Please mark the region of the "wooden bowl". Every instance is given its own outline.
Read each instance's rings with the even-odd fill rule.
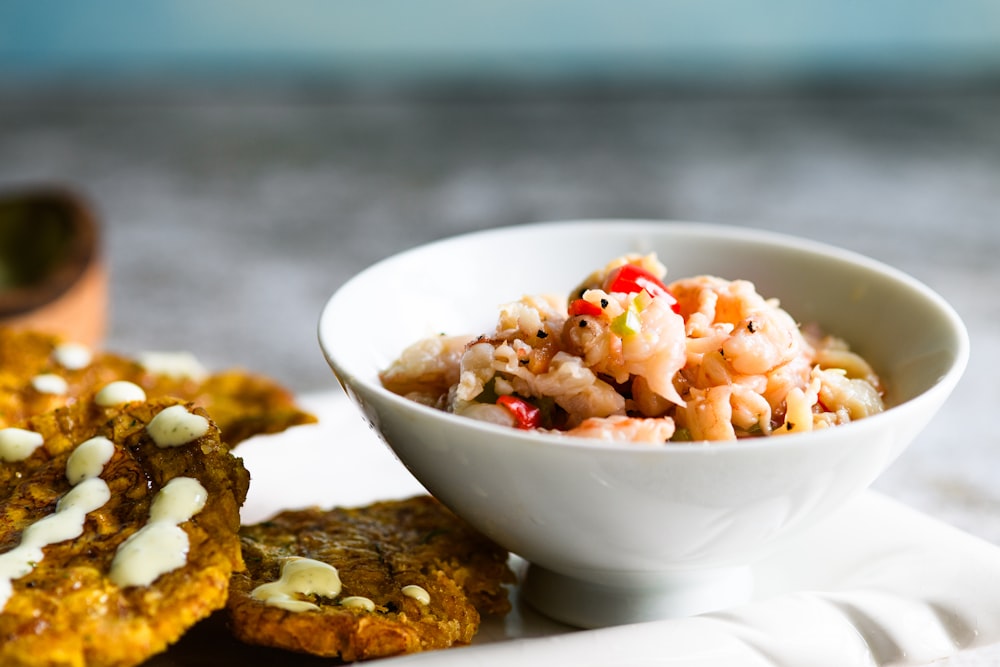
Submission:
[[[99,224],[91,209],[81,196],[67,189],[52,186],[27,189],[0,191],[0,326],[37,330],[57,334],[73,341],[96,347],[103,341],[107,321],[108,301],[108,277],[101,251]]]

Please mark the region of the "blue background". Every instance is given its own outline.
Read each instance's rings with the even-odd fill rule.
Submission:
[[[778,79],[879,78],[884,81],[951,77],[993,77],[1000,71],[1000,3],[993,0],[884,0],[824,2],[782,0],[660,1],[529,0],[398,0],[265,2],[261,0],[186,0],[173,2],[33,0],[6,0],[0,4],[0,78],[164,76],[258,76],[299,74],[351,82],[540,80],[653,79],[706,83],[745,84]]]

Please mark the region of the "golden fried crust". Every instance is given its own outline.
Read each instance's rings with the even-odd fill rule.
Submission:
[[[93,394],[103,386],[115,380],[125,380],[141,386],[149,397],[170,396],[194,402],[208,410],[221,430],[223,440],[230,448],[254,435],[280,432],[293,426],[315,422],[316,418],[298,407],[291,393],[268,378],[242,371],[229,371],[198,379],[175,377],[148,371],[136,360],[106,352],[95,352],[91,363],[80,369],[67,369],[58,364],[54,352],[62,340],[49,334],[0,328],[0,427],[13,424],[32,415],[40,414]],[[61,395],[39,392],[32,384],[33,377],[52,373],[67,381],[67,391]]]
[[[221,444],[217,428],[210,423],[209,432],[188,444],[161,449],[147,434],[144,426],[165,407],[179,403],[173,399],[160,399],[113,408],[101,408],[86,400],[29,419],[16,426],[43,434],[46,442],[25,460],[0,463],[0,554],[18,546],[24,528],[54,511],[56,502],[71,488],[65,476],[67,460],[76,445],[98,434],[112,440],[116,449],[100,476],[109,486],[111,498],[105,505],[87,515],[82,536],[45,547],[44,557],[29,574],[13,581],[13,592],[0,614],[0,663],[4,665],[128,666],[137,664],[166,648],[201,618],[224,606],[229,579],[242,565],[238,536],[239,510],[248,490],[249,476],[242,463]],[[147,523],[152,497],[170,480],[181,475],[197,479],[208,493],[205,507],[181,526],[190,539],[187,565],[158,577],[149,587],[117,587],[108,576],[117,546]],[[205,411],[186,403],[188,410],[207,417]]]
[[[467,525],[428,495],[405,500],[381,502],[362,508],[323,510],[316,508],[284,512],[268,521],[241,529],[242,547],[247,570],[233,575],[227,607],[233,632],[241,641],[352,661],[394,655],[469,643],[479,628],[480,614],[503,614],[511,609],[504,584],[515,580],[507,564],[508,553]],[[250,597],[255,587],[278,579],[283,560],[295,556],[311,558],[337,567],[343,588],[337,600],[302,596],[320,607],[319,611],[291,612]],[[340,606],[340,601],[349,596],[364,596],[377,605],[373,612]],[[402,587],[413,584],[423,587],[431,597],[427,605],[403,594]]]

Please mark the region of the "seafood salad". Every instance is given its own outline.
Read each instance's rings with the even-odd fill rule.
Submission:
[[[803,432],[843,424],[884,410],[882,382],[868,362],[850,349],[846,342],[810,326],[801,326],[775,300],[759,295],[753,283],[704,275],[663,282],[667,271],[655,255],[629,255],[614,259],[587,277],[569,296],[531,295],[501,306],[495,330],[478,336],[438,335],[412,344],[379,378],[387,389],[416,401],[463,416],[513,427],[621,442],[648,443],[731,440]]]

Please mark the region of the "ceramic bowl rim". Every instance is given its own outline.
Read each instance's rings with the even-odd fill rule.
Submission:
[[[714,455],[733,450],[746,452],[761,448],[772,449],[788,447],[815,446],[821,441],[837,440],[852,433],[859,435],[892,419],[901,411],[935,399],[933,395],[943,392],[946,397],[959,381],[968,363],[970,348],[968,332],[960,316],[944,298],[924,283],[899,269],[860,253],[818,241],[780,232],[728,224],[654,219],[595,218],[589,219],[548,221],[504,226],[468,232],[437,239],[390,255],[370,265],[341,284],[324,303],[317,326],[318,339],[324,357],[342,386],[351,397],[356,396],[355,383],[396,409],[414,413],[440,422],[446,426],[522,442],[531,446],[560,447],[569,450],[611,451],[643,456],[682,456],[708,452]],[[394,262],[453,243],[481,240],[508,234],[574,228],[574,234],[605,228],[613,223],[625,232],[625,228],[661,231],[668,227],[676,233],[688,233],[704,238],[722,238],[805,252],[841,262],[872,273],[918,296],[936,311],[948,325],[955,339],[952,360],[946,371],[919,393],[881,413],[829,429],[784,435],[778,438],[755,438],[732,441],[698,441],[667,447],[626,446],[622,444],[586,438],[525,431],[460,417],[410,400],[389,391],[371,378],[357,376],[340,359],[340,351],[332,349],[326,335],[337,298],[350,286],[356,284]]]

